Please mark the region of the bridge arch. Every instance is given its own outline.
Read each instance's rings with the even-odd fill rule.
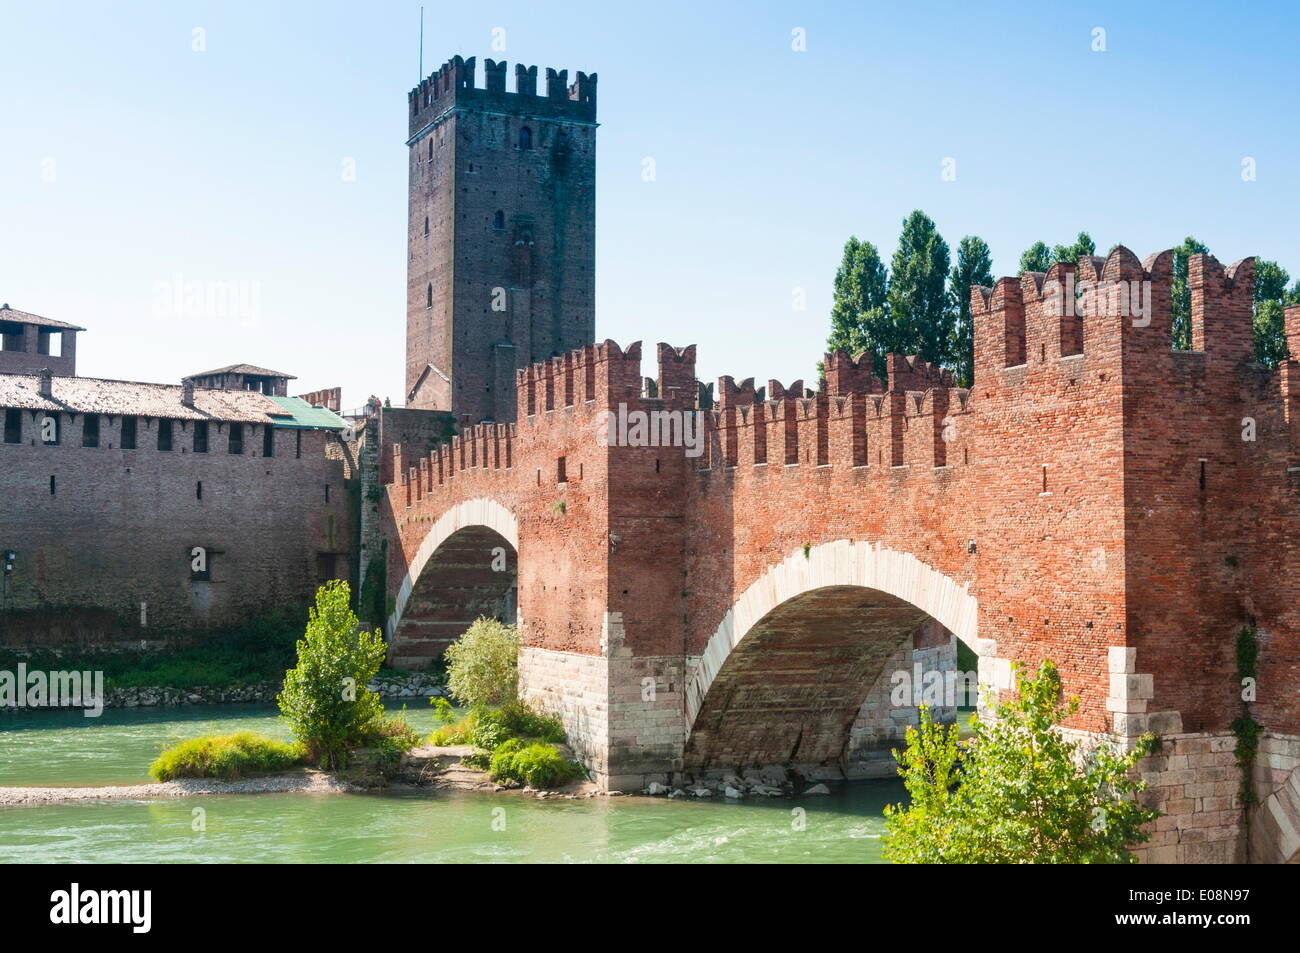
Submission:
[[[915,557],[879,544],[841,540],[797,551],[767,571],[748,588],[717,627],[688,681],[686,695],[687,767],[711,766],[717,758],[765,749],[821,753],[810,761],[825,761],[827,751],[847,744],[850,727],[877,677],[911,638],[936,623],[974,650],[977,642],[978,602],[967,586]],[[785,706],[779,729],[769,722]],[[740,732],[753,738],[722,738]]]
[[[511,510],[491,498],[475,498],[452,506],[434,522],[412,557],[396,594],[394,611],[387,620],[385,631],[394,663],[404,659],[406,667],[422,667],[419,656],[440,654],[441,647],[430,653],[412,649],[413,631],[423,625],[435,626],[455,637],[479,614],[501,614],[502,604],[513,603],[519,541],[519,522]],[[427,617],[432,609],[433,619],[418,619],[422,609]],[[444,642],[448,639],[435,637],[434,642]]]

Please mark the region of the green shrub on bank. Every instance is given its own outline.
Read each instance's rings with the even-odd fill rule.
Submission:
[[[564,758],[552,744],[542,743],[526,744],[518,739],[508,739],[493,752],[489,766],[489,776],[496,781],[521,783],[534,788],[550,787],[566,783],[580,776],[581,770],[576,764]]]
[[[502,706],[514,700],[517,694],[517,669],[518,639],[515,627],[486,616],[478,618],[460,638],[445,650],[448,684],[453,695],[466,706],[473,708]]]
[[[0,648],[0,670],[14,671],[20,661],[30,669],[55,670],[103,671],[106,688],[171,688],[185,691],[203,687],[223,689],[268,682],[279,682],[294,663],[294,645],[300,626],[301,609],[268,609],[255,618],[213,631],[198,631],[187,634],[184,645],[144,651],[133,648],[90,650],[70,649],[59,652],[41,649],[30,652]]]
[[[150,775],[159,781],[167,781],[179,778],[215,778],[233,780],[252,775],[283,771],[302,764],[304,752],[300,745],[277,741],[251,732],[238,732],[233,734],[204,736],[184,741],[166,748],[150,767]]]
[[[378,762],[382,764],[395,764],[401,761],[402,755],[420,744],[420,736],[399,714],[380,718],[367,727],[360,738],[358,746],[373,749],[376,753]]]
[[[387,651],[381,633],[364,631],[350,608],[348,583],[336,579],[319,588],[303,639],[297,642],[297,665],[285,673],[283,687],[277,699],[281,711],[311,760],[331,770],[347,765],[349,750],[361,746],[384,716],[380,696],[366,687],[378,671]]]
[[[532,711],[525,703],[514,701],[498,709],[480,708],[472,711],[457,721],[442,725],[429,736],[428,743],[435,746],[472,745],[492,752],[507,739],[514,738],[558,744],[566,742],[566,734],[559,719]]]

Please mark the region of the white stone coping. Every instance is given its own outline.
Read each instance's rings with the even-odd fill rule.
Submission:
[[[812,547],[805,556],[802,548],[774,566],[753,583],[726,614],[705,649],[686,690],[686,731],[688,737],[710,685],[735,647],[766,614],[793,597],[817,589],[835,586],[854,586],[881,591],[904,600],[925,611],[978,653],[982,647],[977,636],[978,604],[967,583],[959,583],[908,553],[897,551],[876,543],[858,542],[845,539]]]

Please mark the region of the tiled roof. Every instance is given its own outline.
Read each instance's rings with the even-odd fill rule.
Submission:
[[[238,364],[190,375],[191,378],[197,378],[230,374],[237,374],[268,377],[276,377],[290,379],[297,379],[293,375],[248,364]]]
[[[315,407],[298,397],[272,396],[268,398],[281,407],[284,412],[292,416],[287,419],[277,419],[275,423],[276,428],[297,429],[316,429],[345,430],[349,424],[340,417],[323,407]]]
[[[52,398],[41,396],[38,376],[0,374],[0,407],[112,415],[135,415],[171,419],[236,421],[258,423],[277,422],[292,415],[268,398],[257,392],[201,388],[195,387],[194,408],[182,404],[183,388],[179,385],[133,382],[81,377],[52,377]]]
[[[55,329],[84,331],[84,328],[67,323],[14,309],[6,303],[0,306],[0,321],[16,322],[26,324],[32,324]]]

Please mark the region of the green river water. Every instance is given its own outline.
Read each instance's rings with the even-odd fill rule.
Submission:
[[[84,801],[49,805],[0,807],[0,862],[378,862],[533,863],[537,862],[684,863],[772,862],[789,863],[878,863],[882,807],[905,796],[900,782],[882,781],[842,785],[828,798],[688,801],[632,797],[542,801],[522,795],[468,793],[224,795],[150,801]],[[83,786],[148,782],[147,767],[164,744],[194,735],[247,729],[288,738],[272,707],[235,705],[170,709],[107,710],[96,720],[76,712],[0,715],[0,785]],[[422,706],[405,714],[421,733],[435,726],[429,708]],[[194,809],[202,807],[206,831],[193,831]],[[795,807],[805,810],[801,825]]]

